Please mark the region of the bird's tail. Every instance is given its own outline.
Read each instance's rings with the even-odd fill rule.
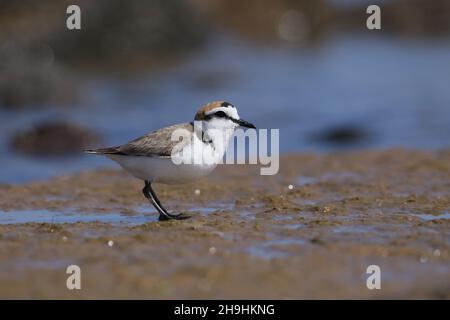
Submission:
[[[109,147],[111,148],[106,148],[92,149],[84,150],[85,153],[90,154],[96,154],[100,155],[107,154],[114,154],[118,153],[117,147]]]

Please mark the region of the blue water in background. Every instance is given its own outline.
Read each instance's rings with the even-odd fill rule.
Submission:
[[[333,38],[316,48],[283,47],[277,48],[251,45],[227,38],[221,38],[180,65],[133,79],[90,78],[85,85],[89,90],[86,99],[72,107],[50,108],[43,106],[35,111],[14,111],[0,110],[0,183],[15,183],[50,177],[86,169],[114,165],[106,158],[84,155],[70,157],[45,159],[26,156],[12,152],[8,146],[9,137],[20,128],[24,128],[42,120],[69,120],[97,130],[106,137],[105,145],[120,144],[160,127],[180,122],[191,121],[198,106],[210,101],[224,99],[238,106],[241,117],[254,123],[259,128],[280,128],[280,148],[282,152],[330,151],[340,147],[314,142],[308,136],[334,126],[355,126],[369,133],[371,138],[361,145],[352,148],[385,148],[397,146],[424,149],[446,148],[450,146],[450,41],[438,40],[403,40],[376,36],[370,37],[347,36]]]

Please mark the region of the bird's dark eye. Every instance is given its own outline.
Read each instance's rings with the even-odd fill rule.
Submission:
[[[221,118],[227,117],[226,113],[222,111],[219,111],[215,113],[215,116]]]
[[[224,101],[221,105],[221,107],[231,107],[232,109],[233,105],[228,102]]]

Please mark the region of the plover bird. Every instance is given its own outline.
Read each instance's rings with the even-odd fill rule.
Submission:
[[[162,205],[152,187],[152,183],[175,184],[189,182],[199,177],[209,174],[222,159],[235,129],[239,126],[256,129],[254,125],[241,119],[235,106],[225,101],[215,101],[200,108],[196,114],[193,122],[177,124],[154,131],[120,146],[90,150],[85,150],[86,153],[104,155],[115,161],[124,169],[137,178],[144,181],[143,194],[152,204],[159,213],[159,221],[190,218],[184,214],[171,214]]]

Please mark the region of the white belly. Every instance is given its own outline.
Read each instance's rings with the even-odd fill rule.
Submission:
[[[136,156],[108,155],[108,157],[115,161],[124,169],[137,178],[154,182],[170,184],[186,183],[208,174],[216,167],[216,164],[209,165],[203,164],[181,164],[177,165],[172,162],[171,158],[162,158],[154,157]]]

